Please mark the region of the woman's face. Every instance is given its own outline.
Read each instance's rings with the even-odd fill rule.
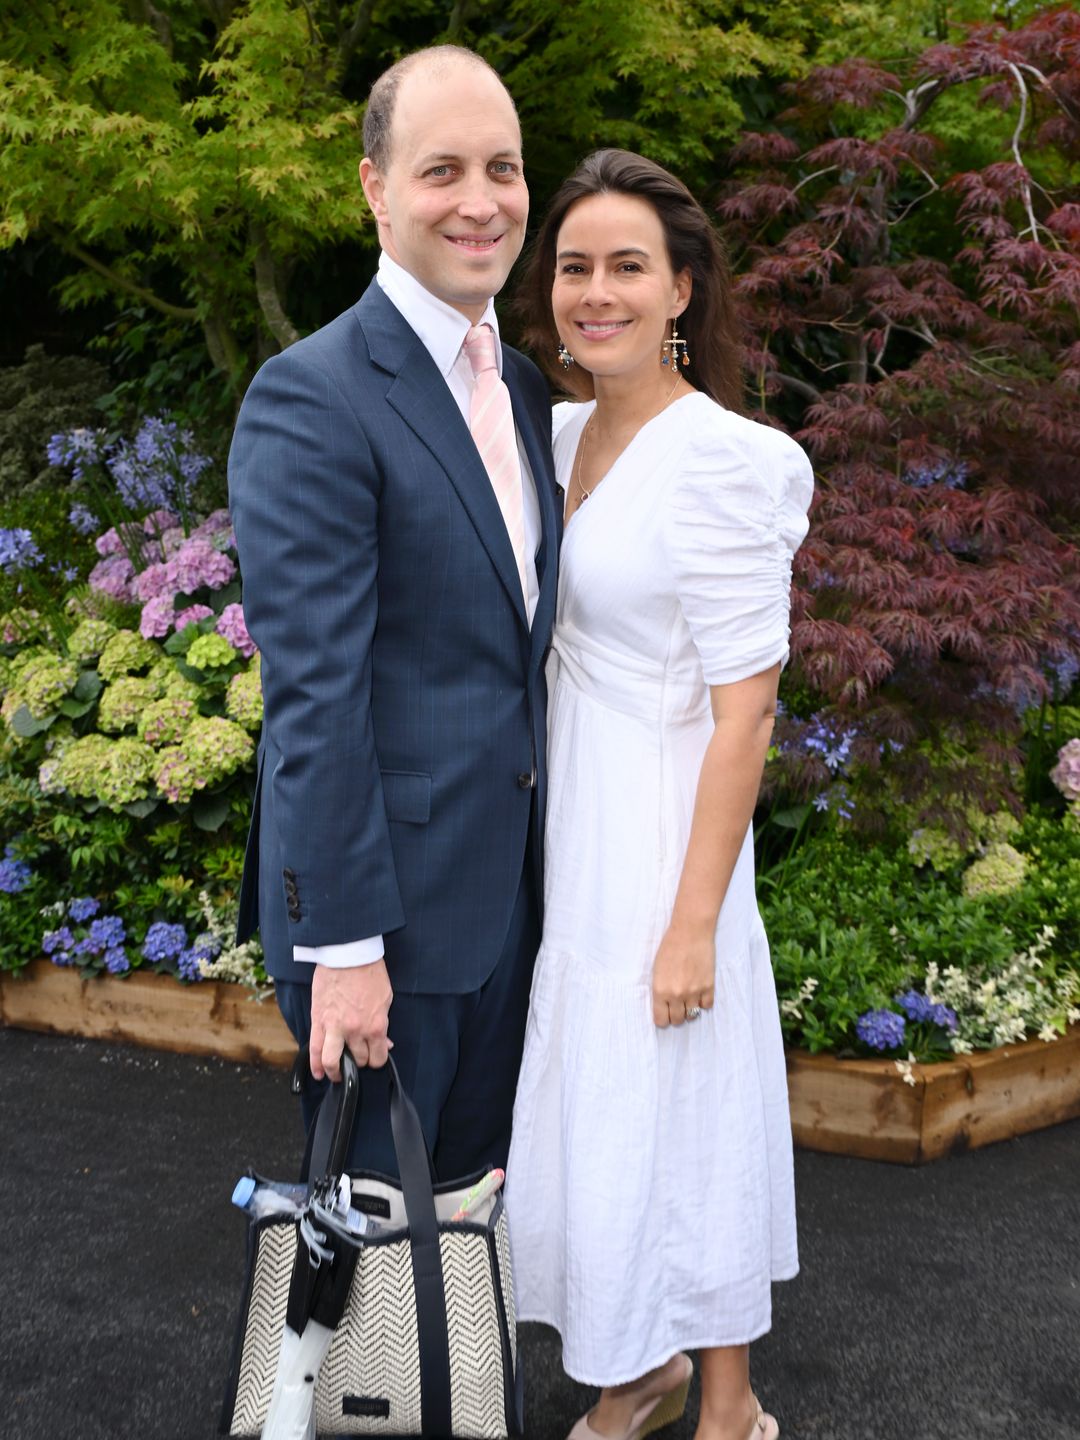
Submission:
[[[553,316],[561,341],[580,364],[598,378],[673,372],[660,370],[661,347],[669,332],[669,321],[684,311],[692,288],[688,271],[673,275],[661,221],[649,201],[620,194],[600,194],[578,201],[568,212],[557,234],[555,274],[552,295]]]

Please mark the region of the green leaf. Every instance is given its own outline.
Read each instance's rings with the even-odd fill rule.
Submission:
[[[175,656],[185,655],[191,644],[198,634],[197,626],[192,623],[179,632],[175,632],[166,639],[163,647],[168,654]]]
[[[95,703],[93,699],[81,701],[69,696],[60,703],[60,713],[70,718],[78,718],[84,715],[91,709]]]
[[[782,828],[797,830],[805,821],[811,810],[811,805],[805,804],[777,812],[770,817],[772,822]]]
[[[229,794],[224,791],[214,793],[199,793],[193,798],[191,811],[195,826],[206,831],[217,831],[228,817],[231,803]]]
[[[146,798],[127,803],[122,808],[127,814],[140,819],[150,815],[157,807],[160,802],[155,798]]]
[[[233,581],[222,589],[213,593],[210,597],[209,602],[216,615],[220,615],[228,605],[240,602],[242,590],[240,581]]]
[[[58,711],[40,719],[34,718],[24,703],[13,715],[10,723],[13,730],[21,738],[30,738],[43,732],[51,726],[57,717]]]
[[[71,697],[78,702],[86,702],[88,707],[100,694],[103,688],[103,682],[95,670],[84,670],[80,673]]]

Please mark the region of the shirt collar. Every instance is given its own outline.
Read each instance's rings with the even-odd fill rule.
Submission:
[[[458,311],[431,293],[410,273],[383,251],[380,258],[377,276],[379,285],[422,342],[444,378],[448,377],[458,358],[471,322]],[[495,334],[497,362],[500,376],[502,372],[502,350],[493,298],[489,300],[479,323],[490,325]]]

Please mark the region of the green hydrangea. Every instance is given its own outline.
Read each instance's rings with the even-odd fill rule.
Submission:
[[[182,675],[171,658],[163,653],[155,662],[149,673],[155,683],[158,697],[171,696],[180,696],[191,699],[196,705],[202,693],[200,685]]]
[[[51,777],[51,787],[62,789],[74,796],[82,798],[97,798],[98,778],[109,752],[115,742],[100,734],[91,734],[74,741],[65,748]]]
[[[156,748],[168,745],[176,745],[186,732],[196,712],[195,702],[189,697],[181,694],[167,694],[146,707],[139,717],[137,731],[140,740]]]
[[[73,690],[78,679],[79,668],[76,663],[51,653],[40,653],[19,669],[18,687],[29,712],[36,719],[41,719],[55,712],[61,700]]]
[[[227,777],[247,762],[254,753],[254,742],[239,725],[223,717],[195,717],[178,745],[166,746],[158,753],[156,765],[156,783],[161,793],[175,804],[190,800],[194,792]]]
[[[137,726],[143,713],[155,701],[158,693],[152,677],[121,676],[105,688],[100,700],[98,712],[98,725],[101,730],[110,733],[116,733]]]
[[[244,729],[232,721],[223,717],[200,717],[193,721],[184,742],[185,750],[199,766],[208,783],[224,778],[242,766],[253,756],[255,744]]]
[[[40,638],[42,628],[37,611],[24,607],[16,607],[0,615],[0,639],[6,644],[25,644],[36,636]]]
[[[228,714],[248,730],[257,731],[263,723],[263,701],[260,670],[256,667],[236,675],[230,680],[225,699],[225,707]]]
[[[66,748],[50,778],[50,788],[62,788],[72,795],[98,801],[107,808],[116,809],[147,796],[153,773],[155,756],[149,747],[130,737],[113,740],[101,734],[93,734],[75,741]]]
[[[110,637],[100,655],[98,670],[104,680],[113,680],[120,676],[133,674],[146,669],[154,663],[160,653],[154,645],[132,630],[123,629],[117,631]]]
[[[923,827],[912,832],[908,842],[908,850],[918,866],[929,864],[937,872],[947,871],[964,857],[965,851],[956,839],[944,829],[933,827]]]
[[[1004,843],[1010,840],[1021,829],[1021,822],[1009,811],[1001,810],[982,817],[981,837],[986,844]]]
[[[133,738],[125,737],[111,742],[98,776],[97,798],[108,808],[118,809],[126,804],[146,797],[153,777],[156,758],[152,749]]]
[[[94,618],[85,618],[74,630],[68,640],[68,654],[77,660],[86,661],[101,655],[111,637],[116,633],[116,627],[106,620]]]
[[[962,884],[963,893],[970,898],[1006,894],[1018,888],[1023,882],[1027,866],[1026,858],[1007,842],[999,842],[988,847],[985,855],[973,862],[964,873]]]
[[[238,658],[239,652],[221,635],[213,633],[197,636],[188,649],[185,657],[188,664],[196,669],[207,670],[226,667]]]

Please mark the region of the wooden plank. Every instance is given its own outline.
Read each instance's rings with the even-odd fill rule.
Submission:
[[[794,1142],[806,1149],[910,1164],[918,1161],[924,1083],[919,1077],[914,1086],[904,1084],[893,1064],[874,1061],[842,1061],[830,1056],[815,1056],[792,1049],[787,1056],[789,1095]]]
[[[954,1065],[927,1067],[927,1071],[960,1071],[959,1075],[928,1076],[922,1147],[925,1159],[979,1147],[1080,1116],[1080,1026],[1074,1026],[1066,1036],[1049,1044],[1037,1039],[957,1059]]]
[[[292,1065],[297,1048],[272,997],[259,1001],[247,987],[209,980],[185,986],[168,977],[136,972],[125,978],[103,976],[83,981],[76,972],[40,959],[18,975],[0,974],[0,1019],[5,1025],[39,1031],[130,1043],[182,1053],[216,1056],[242,1062],[257,1062],[284,1068]]]
[[[914,1165],[999,1141],[1080,1116],[1080,1026],[1072,1026],[1067,1035],[1051,1043],[1033,1040],[932,1065],[913,1066],[914,1085],[906,1085],[892,1060],[849,1061],[792,1050],[787,1054],[789,1092],[794,1142],[807,1149]]]

